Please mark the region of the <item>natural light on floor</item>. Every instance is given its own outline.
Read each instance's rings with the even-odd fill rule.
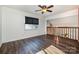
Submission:
[[[44,49],[44,51],[42,50],[37,53],[37,54],[45,54],[45,52],[48,54],[66,54],[62,51],[57,48],[55,46],[51,45],[51,46],[49,46],[48,48]],[[44,51],[46,51],[44,52]]]

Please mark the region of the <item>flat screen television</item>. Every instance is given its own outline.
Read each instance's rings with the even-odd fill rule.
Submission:
[[[39,19],[37,18],[29,17],[25,16],[25,24],[31,24],[38,25],[39,23]]]

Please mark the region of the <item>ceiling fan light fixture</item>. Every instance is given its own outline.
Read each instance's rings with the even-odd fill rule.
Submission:
[[[52,12],[52,10],[48,9],[53,7],[53,5],[48,6],[44,5],[39,5],[37,6],[41,8],[41,10],[35,10],[37,11],[41,11],[42,14],[48,12]]]
[[[43,12],[47,12],[47,9],[42,9]]]

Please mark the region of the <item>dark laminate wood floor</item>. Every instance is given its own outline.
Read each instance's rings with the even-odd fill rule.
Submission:
[[[2,44],[1,51],[1,53],[6,54],[32,54],[33,53],[34,54],[41,50],[42,49],[44,49],[51,45],[50,41],[49,43],[50,40],[44,39],[44,36],[39,36],[37,37],[29,38],[15,41],[11,42],[9,42]]]
[[[1,50],[0,53],[3,54],[34,54],[40,51],[41,50],[42,50],[50,46],[50,45],[54,45],[55,46],[61,50],[66,53],[79,53],[79,43],[75,40],[60,38],[59,36],[59,41],[61,41],[57,44],[55,39],[57,39],[53,36],[49,35],[43,35],[41,36],[33,37],[25,39],[15,41],[4,43],[2,45],[0,49]]]

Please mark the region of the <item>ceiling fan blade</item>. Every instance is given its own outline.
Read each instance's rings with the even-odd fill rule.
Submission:
[[[55,6],[51,5],[47,7],[48,9]]]
[[[40,10],[34,10],[37,12],[38,11],[42,11]]]
[[[39,5],[38,6],[38,7],[43,8],[43,6]]]
[[[51,10],[47,10],[49,12],[53,12]]]

